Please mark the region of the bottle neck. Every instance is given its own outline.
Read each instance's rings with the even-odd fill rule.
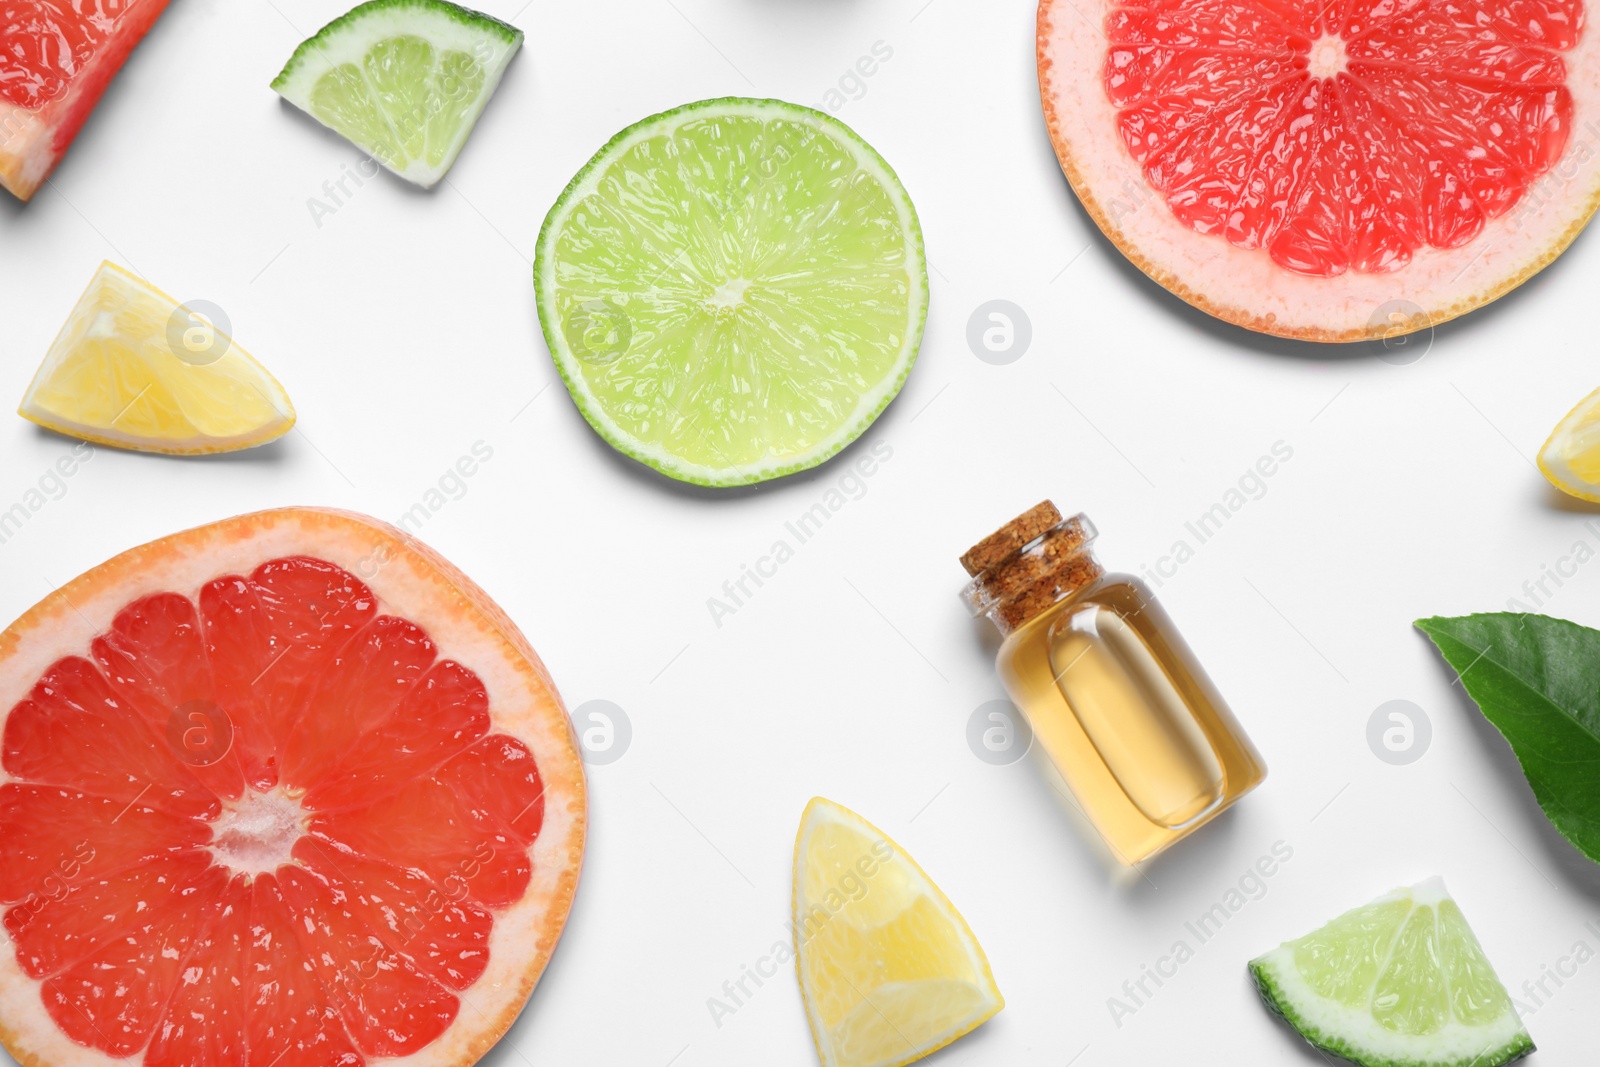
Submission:
[[[1080,514],[1055,523],[1014,549],[1003,543],[997,549],[1006,553],[996,558],[997,552],[983,553],[976,549],[963,560],[973,578],[961,595],[974,615],[986,615],[1003,634],[1009,635],[1057,603],[1093,583],[1105,573],[1103,566],[1095,559],[1091,546],[1097,532],[1085,515]]]

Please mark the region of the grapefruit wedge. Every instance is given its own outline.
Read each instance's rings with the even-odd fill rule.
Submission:
[[[1037,45],[1041,91],[1049,131],[1062,167],[1089,214],[1113,243],[1143,271],[1192,305],[1252,330],[1316,341],[1348,341],[1397,335],[1443,322],[1503,295],[1555,259],[1583,228],[1600,200],[1600,39],[1586,27],[1583,0],[1339,0],[1040,0]]]
[[[472,1064],[506,1031],[540,976],[562,931],[575,891],[587,823],[583,771],[569,723],[549,676],[525,638],[485,593],[439,556],[394,528],[347,512],[287,508],[247,515],[177,534],[121,554],[58,589],[0,635],[0,900],[5,938],[0,955],[0,1041],[23,1066],[352,1067],[391,1056],[419,1066]]]
[[[23,201],[29,200],[61,158],[127,58],[166,7],[169,0],[0,0],[0,184]]]

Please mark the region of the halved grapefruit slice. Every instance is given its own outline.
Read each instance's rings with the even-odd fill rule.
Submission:
[[[165,8],[169,0],[0,0],[0,184],[26,202],[57,164],[126,59]]]
[[[544,969],[569,913],[583,851],[586,817],[584,776],[569,722],[544,666],[504,612],[451,564],[398,530],[358,515],[317,509],[286,509],[243,516],[174,535],[122,554],[61,587],[0,636],[0,894],[7,951],[0,952],[0,1041],[24,1067],[98,1067],[131,1062],[153,1067],[356,1067],[375,1058],[400,1057],[420,1067],[473,1064],[509,1026]]]
[[[1600,39],[1584,30],[1583,0],[1127,0],[1040,0],[1037,49],[1042,96],[1050,133],[1063,168],[1091,217],[1126,256],[1170,291],[1219,318],[1259,331],[1320,342],[1392,336],[1445,321],[1503,295],[1559,256],[1600,203]]]

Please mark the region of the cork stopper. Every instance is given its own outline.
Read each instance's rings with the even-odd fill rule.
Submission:
[[[967,551],[960,560],[969,576],[977,576],[1062,522],[1062,515],[1051,501],[1045,500],[1011,521]]]
[[[1051,501],[1045,501],[1016,518],[965,552],[960,561],[973,580],[963,591],[963,598],[975,615],[986,615],[1005,633],[1010,633],[1055,603],[1100,577],[1105,571],[1088,549],[1096,534],[1093,524],[1082,513],[1065,520]]]

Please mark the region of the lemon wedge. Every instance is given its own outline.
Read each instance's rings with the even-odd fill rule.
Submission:
[[[53,431],[110,446],[163,453],[200,454],[230,451],[261,445],[284,435],[294,424],[295,412],[286,392],[268,372],[211,321],[118,266],[107,262],[102,264],[51,347],[21,402],[18,414]]]
[[[799,983],[819,1057],[824,1067],[898,1067],[926,1056],[965,1035],[997,1013],[1004,1005],[983,951],[961,915],[922,869],[884,834],[849,809],[817,797],[805,808],[796,842],[793,899],[793,927]]]
[[[1565,493],[1591,502],[1600,502],[1600,388],[1577,404],[1555,428],[1539,453],[1538,466],[1550,482]]]

